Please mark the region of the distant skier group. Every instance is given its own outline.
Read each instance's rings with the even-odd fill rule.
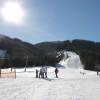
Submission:
[[[42,66],[39,72],[36,68],[36,78],[47,78],[47,67]],[[57,79],[58,77],[58,70],[59,69],[55,68],[55,73]]]

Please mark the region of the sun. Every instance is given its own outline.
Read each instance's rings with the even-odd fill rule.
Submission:
[[[21,23],[23,16],[24,16],[24,12],[19,3],[13,2],[7,2],[1,10],[1,15],[2,13],[3,17],[6,21],[18,24]]]

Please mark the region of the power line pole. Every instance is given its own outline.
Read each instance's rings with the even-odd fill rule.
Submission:
[[[28,62],[28,58],[30,57],[26,57],[26,59],[25,70],[24,70],[26,73],[26,69]]]

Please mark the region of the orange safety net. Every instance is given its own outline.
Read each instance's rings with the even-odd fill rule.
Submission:
[[[3,77],[16,77],[16,70],[14,69],[10,70],[12,69],[1,69],[1,73],[0,76]]]

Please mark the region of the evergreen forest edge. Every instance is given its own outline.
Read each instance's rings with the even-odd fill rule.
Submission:
[[[32,65],[39,66],[45,65],[50,66],[55,66],[63,57],[63,52],[58,58],[57,56],[57,52],[65,50],[68,51],[72,51],[76,53],[80,56],[81,61],[84,66],[84,69],[89,70],[97,70],[95,66],[99,66],[100,64],[100,43],[98,42],[91,41],[87,40],[80,40],[78,39],[70,41],[70,40],[63,41],[45,42],[40,43],[36,44],[33,45],[33,44],[26,42],[24,42],[16,38],[12,39],[12,38],[5,36],[1,36],[4,38],[0,38],[0,50],[6,50],[6,55],[5,60],[0,59],[0,66],[3,68],[16,67],[18,68],[19,67],[21,68],[27,66],[34,66]],[[26,63],[27,59],[28,61],[26,65]]]

